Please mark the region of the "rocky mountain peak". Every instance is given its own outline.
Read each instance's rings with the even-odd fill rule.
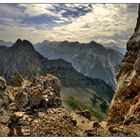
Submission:
[[[16,44],[19,44],[23,41],[21,39],[17,39]]]
[[[30,42],[26,40],[24,40],[18,39],[15,43],[15,45],[14,43],[12,47],[17,49],[18,48],[22,49],[20,48],[24,49],[27,49],[34,50],[34,48],[31,42]]]
[[[96,47],[105,48],[100,44],[98,43],[93,40],[88,44],[92,47]]]

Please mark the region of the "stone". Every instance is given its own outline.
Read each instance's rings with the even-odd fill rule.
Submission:
[[[94,122],[93,123],[93,128],[96,128],[101,127],[100,123],[96,121]]]
[[[2,77],[0,75],[0,90],[5,90],[5,89],[7,85],[6,80]]]
[[[14,110],[21,111],[26,111],[29,113],[34,113],[39,111],[43,111],[51,107],[58,107],[62,106],[62,102],[60,96],[61,84],[59,80],[55,77],[49,74],[46,77],[44,76],[35,77],[32,81],[26,80],[23,79],[21,87],[7,86],[6,91],[3,92],[2,102],[0,98],[0,104],[4,105],[9,106],[8,109],[12,111],[16,111]],[[6,85],[6,83],[5,79],[1,77],[1,89],[4,89]],[[5,101],[3,101],[4,98]]]
[[[22,89],[16,94],[15,98],[14,102],[15,102],[16,109],[20,111],[22,111],[27,103],[28,101],[27,93],[25,93]]]
[[[25,113],[26,112],[14,112],[14,116],[15,115],[18,117],[22,117]]]
[[[38,107],[41,102],[42,98],[43,98],[42,95],[42,88],[41,90],[40,86],[34,86],[32,87],[31,88],[31,92],[29,96],[30,105],[33,106],[34,106]]]
[[[83,116],[89,120],[91,120],[91,113],[87,110],[83,111],[77,112],[76,113]]]

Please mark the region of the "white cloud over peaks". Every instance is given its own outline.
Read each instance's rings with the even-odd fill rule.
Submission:
[[[22,17],[23,16],[23,12],[17,8],[17,7],[12,4],[0,4],[0,16],[2,16],[6,18],[11,18]]]
[[[58,27],[55,27],[52,31],[52,33],[59,32],[57,33],[61,33],[61,37],[59,34],[55,36],[58,40],[66,40],[73,41],[88,42],[92,40],[94,40],[105,45],[108,44],[108,40],[114,40],[120,44],[120,46],[124,47],[126,42],[131,35],[135,26],[136,19],[137,15],[136,17],[137,9],[135,13],[129,13],[127,9],[127,5],[125,4],[99,4],[92,5],[93,9],[93,10],[85,15],[78,18],[74,19],[72,23],[70,24]],[[123,41],[120,41],[121,37],[122,34],[123,38]],[[120,36],[120,38],[116,38],[116,41],[115,38],[115,36]],[[125,36],[125,35],[127,31],[129,36]],[[86,27],[87,24],[88,26],[88,28],[84,28]],[[118,41],[119,41],[121,42],[119,43]],[[131,19],[130,17],[131,14]],[[132,17],[133,14],[133,19]],[[62,35],[63,32],[63,37]],[[130,36],[129,34],[130,32]]]
[[[21,4],[19,5],[25,8],[25,13],[30,16],[36,16],[47,13],[52,14],[54,14],[47,10],[53,7],[53,4]]]
[[[10,41],[14,41],[18,38],[24,38],[29,40],[35,43],[39,42],[45,39],[60,41],[65,40],[71,41],[88,42],[92,40],[100,43],[104,45],[117,45],[125,48],[125,44],[132,34],[135,27],[136,22],[138,5],[136,4],[91,4],[89,7],[89,4],[67,4],[63,5],[57,4],[21,4],[13,6],[5,4],[2,5],[0,5],[0,29],[1,31],[0,38],[6,40]],[[92,10],[85,11],[86,7]],[[49,16],[42,17],[43,13]],[[80,12],[85,12],[85,13],[79,16]],[[44,22],[37,21],[41,18]],[[52,22],[56,26],[51,26]],[[74,16],[69,16],[73,13]],[[48,21],[48,27],[46,24]],[[26,20],[23,22],[24,18]],[[25,18],[28,17],[28,19]],[[77,11],[79,12],[74,12]]]

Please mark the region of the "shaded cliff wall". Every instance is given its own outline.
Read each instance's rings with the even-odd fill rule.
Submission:
[[[108,119],[108,123],[111,124],[116,124],[123,123],[125,124],[136,123],[140,122],[140,4],[139,6],[137,22],[134,32],[134,33],[127,43],[127,51],[122,61],[120,66],[120,70],[116,78],[117,80],[117,89],[114,96],[110,106]]]

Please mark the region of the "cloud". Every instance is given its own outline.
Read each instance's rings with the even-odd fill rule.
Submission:
[[[84,15],[92,10],[92,7],[88,5],[78,5],[80,4],[76,5],[77,4],[74,5],[70,4],[72,5],[68,4],[57,4],[59,5],[55,5],[54,8],[50,9],[51,10],[57,12],[61,12],[63,17],[66,18],[74,18],[79,17]]]
[[[90,13],[89,11],[85,16],[82,16],[74,20],[71,24],[58,27],[54,28],[54,31],[57,32],[62,33],[62,31],[65,35],[65,32],[61,30],[67,29],[66,30],[67,33],[68,31],[71,35],[71,40],[69,41],[75,41],[77,40],[81,42],[88,42],[92,40],[94,40],[105,45],[106,45],[108,40],[115,40],[118,42],[119,39],[123,38],[123,40],[128,40],[131,35],[132,35],[134,27],[135,27],[137,11],[137,9],[135,9],[134,13],[128,13],[127,5],[125,4],[104,4],[106,5],[98,4],[94,4],[96,5],[92,5],[93,9]],[[118,46],[125,47],[126,42],[122,41],[118,44],[120,45]],[[64,36],[62,40],[66,40],[68,36]],[[61,39],[58,35],[56,38],[59,39],[57,38]],[[134,15],[132,16],[130,18],[130,15]],[[113,42],[112,45],[114,45]]]
[[[138,4],[11,4],[13,5],[7,4],[0,4],[0,29],[1,31],[0,38],[6,40],[10,41],[14,41],[18,38],[25,38],[32,41],[34,43],[39,42],[45,39],[60,41],[65,40],[72,41],[89,42],[93,40],[100,43],[104,45],[117,45],[125,48],[125,44],[132,34],[135,27],[136,23]]]
[[[19,10],[18,4],[0,4],[0,17],[10,18],[14,19],[18,17],[22,17],[23,15],[23,9],[22,8]]]
[[[45,25],[44,24],[52,26],[57,26],[59,22],[59,24],[67,24],[71,23],[74,18],[77,18],[84,15],[90,11],[91,11],[92,7],[91,6],[86,4],[86,5],[79,5],[73,4],[75,5],[61,4],[19,4],[19,7],[25,10],[24,11],[23,13],[27,16],[24,16],[21,20],[22,23],[27,24],[37,25],[37,24],[41,25],[41,24]],[[51,25],[52,24],[54,25]]]
[[[54,13],[52,13],[48,10],[54,6],[53,4],[20,4],[18,5],[22,8],[24,8],[24,13],[29,16],[36,16],[44,14],[50,14],[50,15]]]
[[[46,14],[40,14],[42,15],[35,16],[24,18],[22,19],[21,23],[29,24],[34,25],[44,25],[44,24],[52,26],[51,25],[51,24],[55,24],[55,20],[59,20],[59,18],[52,16],[50,16]]]

